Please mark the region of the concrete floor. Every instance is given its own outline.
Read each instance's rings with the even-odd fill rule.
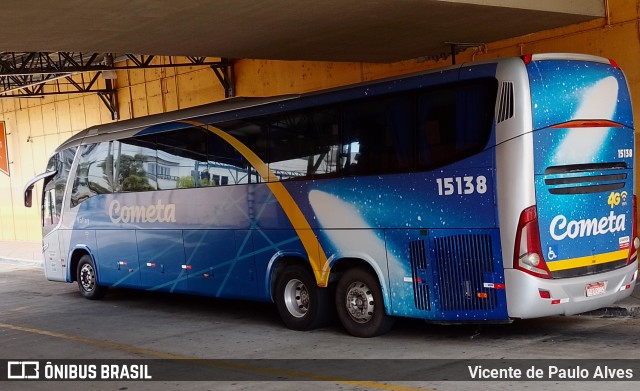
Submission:
[[[382,359],[453,359],[492,364],[484,359],[521,359],[525,363],[543,363],[560,358],[575,359],[577,364],[588,365],[591,359],[636,359],[622,364],[640,366],[640,318],[629,316],[589,316],[555,317],[517,322],[509,325],[459,326],[430,325],[419,321],[401,320],[390,333],[371,339],[361,339],[349,336],[337,325],[308,332],[298,332],[285,329],[272,304],[212,300],[205,298],[113,289],[102,301],[89,301],[80,297],[74,284],[47,282],[40,268],[0,264],[0,372],[8,360],[79,360],[84,363],[123,362],[116,360],[185,359],[218,359],[223,361],[198,363],[222,374],[223,381],[187,381],[192,373],[155,373],[156,381],[80,381],[76,382],[24,381],[0,381],[1,390],[217,390],[354,390],[371,389],[394,390],[476,390],[478,383],[438,380],[410,381],[412,373],[391,376],[392,380],[376,379],[393,363]],[[491,382],[482,382],[482,388],[489,390],[560,389],[567,391],[606,386],[599,382]],[[352,365],[355,381],[330,375],[336,368],[336,362],[345,366]],[[640,369],[631,382],[616,382],[616,390],[637,390],[640,385]],[[275,359],[285,359],[282,370],[264,369],[264,365]],[[430,361],[399,361],[413,365],[438,365]],[[196,380],[203,376],[201,371],[192,369]],[[214,372],[205,372],[209,380]],[[296,381],[278,381],[287,378]]]

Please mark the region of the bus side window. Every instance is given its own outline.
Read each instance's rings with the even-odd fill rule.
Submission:
[[[64,197],[66,190],[67,182],[75,154],[77,148],[73,147],[64,150],[55,154],[50,160],[48,166],[48,170],[55,170],[56,174],[51,177],[44,183],[43,194],[42,212],[43,224],[43,235],[48,234],[59,223],[63,206]]]
[[[248,164],[244,159],[241,154],[230,145],[222,140],[215,134],[211,133],[207,135],[207,171],[211,177],[211,184],[215,186],[220,185],[233,185],[237,184],[248,183],[248,173],[249,171]]]
[[[390,173],[402,171],[412,171],[415,165],[414,160],[414,100],[413,96],[393,96],[382,98],[360,100],[345,105],[344,112],[343,145],[343,157],[346,161],[345,171],[349,174],[361,175]]]
[[[207,187],[217,185],[211,179],[206,155],[207,141],[207,131],[197,126],[183,129],[157,134],[157,162],[150,169],[150,176],[156,178],[159,190],[182,188]]]
[[[276,177],[275,180],[280,180],[318,176],[335,173],[338,167],[339,136],[338,131],[338,111],[334,108],[322,108],[318,109],[309,109],[273,116],[270,122],[269,131],[270,152],[269,159],[269,167]]]
[[[441,88],[432,89],[421,94],[418,99],[418,166],[423,169],[429,169],[445,165],[472,155],[481,151],[488,141],[491,131],[497,86],[495,79],[488,79]]]
[[[44,235],[49,232],[58,224],[60,213],[60,211],[56,209],[56,199],[55,180],[51,180],[46,183],[43,196],[42,215],[43,221]]]
[[[157,165],[156,150],[155,143],[147,139],[139,138],[132,138],[113,143],[118,145],[114,148],[116,161],[115,169],[116,175],[116,190],[119,192],[149,191],[157,189],[157,176],[150,175],[150,170],[154,170]]]
[[[89,144],[82,147],[73,183],[71,198],[71,207],[75,207],[84,201],[94,196],[101,194],[108,194],[112,193],[115,186],[114,167],[114,141],[100,142],[102,143]]]
[[[260,183],[263,179],[256,169],[231,145],[213,133],[208,134],[208,161],[215,170],[211,169],[211,175],[220,175],[220,183],[235,184]],[[215,126],[227,132],[256,155],[263,162],[267,163],[267,150],[268,142],[265,119],[258,117],[251,121],[237,120],[213,124]]]

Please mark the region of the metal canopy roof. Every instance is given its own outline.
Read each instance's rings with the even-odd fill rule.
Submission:
[[[0,6],[3,18],[0,24],[0,98],[13,98],[96,92],[116,120],[119,116],[116,90],[112,81],[114,70],[163,66],[189,66],[195,64],[210,66],[225,90],[225,97],[235,96],[231,59],[309,60],[314,61],[391,62],[418,58],[429,59],[442,58],[471,42],[474,46],[606,16],[606,0],[387,0],[112,0],[106,1],[64,0],[48,1],[26,0],[3,0]],[[153,64],[153,57],[160,55],[173,56],[169,65]],[[131,61],[114,63],[114,58],[125,58]],[[104,88],[98,81],[99,76],[105,79]],[[220,58],[211,62],[208,57]]]
[[[345,0],[115,0],[103,1],[67,0],[45,1],[25,0],[3,0],[0,28],[0,52],[50,52],[123,53],[287,60],[390,62],[415,58],[437,56],[450,50],[447,42],[463,42],[486,43],[548,29],[581,22],[605,16],[605,0]]]

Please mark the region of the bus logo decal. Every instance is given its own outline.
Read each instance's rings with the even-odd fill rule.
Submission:
[[[605,216],[599,219],[597,218],[578,220],[573,220],[569,221],[564,215],[559,215],[553,218],[550,225],[550,233],[554,240],[560,241],[568,237],[573,240],[577,237],[594,236],[609,233],[625,231],[625,214],[615,215],[614,211],[611,211],[609,216]]]
[[[621,192],[611,192],[607,200],[607,204],[613,208],[616,206],[621,205],[625,206],[627,203],[626,201],[628,194],[625,190]]]
[[[145,206],[141,205],[124,206],[117,200],[112,200],[109,205],[108,211],[110,220],[114,223],[118,223],[165,222],[176,222],[175,211],[175,204],[163,204],[161,200],[158,200],[157,203]]]

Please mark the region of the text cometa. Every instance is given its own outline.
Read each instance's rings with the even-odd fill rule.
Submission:
[[[168,222],[176,222],[175,213],[175,204],[163,204],[161,200],[158,200],[156,204],[144,205],[135,205],[129,206],[123,205],[117,200],[112,200],[109,205],[108,211],[110,220],[115,223]]]
[[[592,236],[623,231],[625,230],[625,214],[616,215],[612,210],[609,215],[601,218],[597,218],[578,220],[573,220],[569,221],[564,215],[559,215],[553,218],[550,225],[550,233],[553,239],[560,241],[568,237],[571,239],[578,237]]]

